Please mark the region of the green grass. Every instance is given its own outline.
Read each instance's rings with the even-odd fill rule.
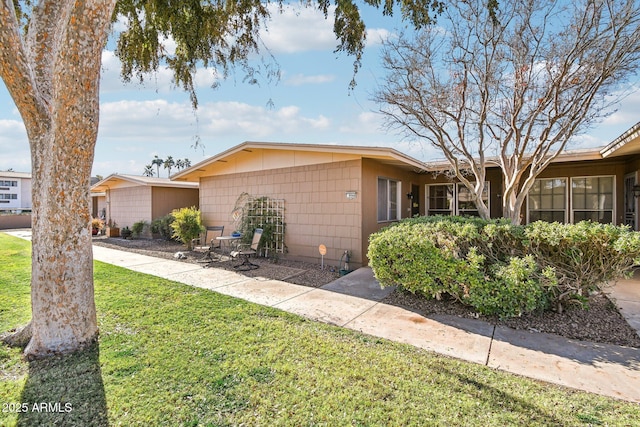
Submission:
[[[162,426],[287,425],[293,426],[392,425],[476,426],[545,425],[635,425],[640,418],[640,406],[549,385],[335,327],[314,322],[270,308],[96,262],[95,283],[100,335],[98,343],[82,353],[28,363],[22,360],[18,350],[0,346],[0,404],[26,403],[30,410],[23,414],[0,412],[0,425],[63,425]],[[28,243],[0,233],[0,324],[3,332],[28,320],[29,279],[30,271]],[[58,403],[60,413],[33,412],[33,404],[43,402]]]

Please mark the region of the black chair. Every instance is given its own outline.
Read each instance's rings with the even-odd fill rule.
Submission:
[[[208,226],[202,236],[199,238],[192,240],[193,251],[203,253],[203,257],[198,262],[208,263],[214,261],[213,256],[215,250],[220,249],[221,242],[216,237],[222,236],[224,231],[224,226]]]
[[[251,244],[239,244],[234,251],[230,253],[231,258],[236,258],[243,255],[244,259],[242,263],[233,267],[238,270],[245,271],[251,270],[259,268],[259,265],[254,264],[250,262],[249,257],[257,253],[260,241],[264,230],[259,228],[254,231],[254,233]]]

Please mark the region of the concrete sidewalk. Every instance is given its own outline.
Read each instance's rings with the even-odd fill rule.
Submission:
[[[497,327],[482,321],[446,316],[425,317],[404,309],[379,302],[389,290],[380,290],[369,268],[360,269],[321,288],[312,288],[264,278],[251,278],[226,270],[200,267],[194,264],[162,259],[94,246],[94,259],[194,286],[213,290],[217,292],[300,315],[307,318],[348,328],[374,336],[405,343],[442,354],[543,381],[626,400],[640,402],[640,349],[568,340],[554,335],[517,331],[504,327]]]
[[[513,330],[505,327],[496,327],[486,322],[449,316],[424,317],[411,311],[378,302],[391,290],[380,290],[370,268],[362,268],[320,288],[312,288],[264,278],[250,278],[234,272],[213,268],[203,268],[198,265],[94,246],[94,259],[144,273],[207,289],[260,304],[277,308],[315,320],[348,328],[374,336],[405,343],[442,354],[528,377],[564,386],[635,402],[640,402],[640,349],[569,340],[553,335]],[[617,303],[622,303],[620,311],[638,327],[640,308],[640,282],[630,279],[612,291]],[[25,232],[9,232],[19,237],[30,238]]]

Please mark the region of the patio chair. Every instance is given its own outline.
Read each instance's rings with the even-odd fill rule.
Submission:
[[[212,256],[215,252],[215,250],[220,249],[220,240],[215,238],[223,235],[224,230],[224,226],[208,226],[200,238],[194,239],[192,241],[193,252],[202,252],[203,256],[198,262],[208,263],[214,261]]]
[[[244,259],[241,264],[234,266],[235,269],[243,271],[251,270],[259,268],[259,265],[254,264],[250,262],[249,257],[252,255],[257,253],[259,244],[264,230],[259,228],[255,229],[251,244],[239,244],[234,251],[230,253],[231,258],[236,258],[243,255]]]

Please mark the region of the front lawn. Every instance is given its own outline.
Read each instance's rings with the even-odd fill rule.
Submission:
[[[83,353],[29,363],[22,361],[18,350],[0,346],[0,425],[103,425],[122,426],[316,425],[444,425],[486,426],[527,425],[635,425],[640,417],[639,405],[553,386],[331,326],[208,291],[95,262],[95,283],[100,333],[99,343]],[[29,243],[0,233],[0,333],[29,320]]]

